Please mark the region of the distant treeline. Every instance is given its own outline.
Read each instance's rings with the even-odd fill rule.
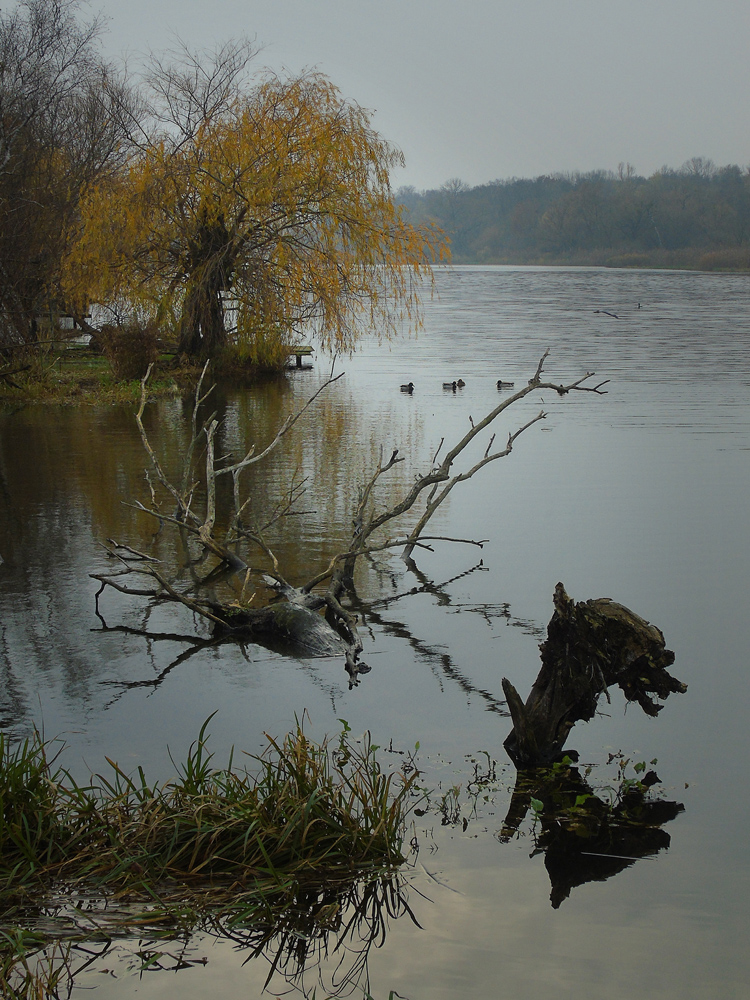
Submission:
[[[694,157],[677,170],[665,167],[648,178],[638,175],[630,164],[621,165],[617,172],[603,171],[499,180],[472,188],[457,179],[450,180],[439,189],[419,192],[412,188],[400,188],[395,199],[406,207],[410,223],[434,222],[450,236],[454,263],[560,263],[735,270],[750,270],[750,169],[731,165],[717,168],[710,160]]]

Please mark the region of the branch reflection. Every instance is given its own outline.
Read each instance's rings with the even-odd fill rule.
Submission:
[[[400,600],[426,593],[450,613],[477,613],[491,628],[497,619],[521,629],[528,634],[535,635],[540,631],[534,623],[514,617],[507,603],[473,605],[457,604],[448,589],[457,580],[487,569],[481,562],[440,583],[435,583],[414,566],[410,567],[420,581],[417,586],[385,598],[369,602],[359,599],[355,593],[353,606],[361,616],[365,627],[377,626],[383,633],[406,641],[419,658],[432,666],[436,675],[444,677],[467,694],[479,697],[487,710],[504,717],[509,715],[505,702],[490,691],[479,686],[459,669],[452,654],[445,647],[427,642],[413,633],[407,624],[384,611]],[[340,691],[336,683],[317,676],[312,664],[333,660],[330,656],[315,655],[302,645],[270,635],[256,635],[251,639],[233,635],[213,634],[202,638],[193,634],[155,631],[147,626],[148,614],[142,628],[122,625],[109,625],[102,614],[100,603],[95,600],[95,612],[101,624],[100,632],[116,632],[143,637],[149,642],[171,642],[184,643],[189,647],[162,666],[156,667],[153,676],[136,680],[106,680],[99,683],[119,690],[118,694],[104,706],[109,707],[127,691],[145,687],[154,692],[173,671],[201,651],[227,644],[239,649],[244,659],[250,659],[250,650],[261,648],[277,654],[294,658],[314,677],[314,681],[328,694],[334,704]]]

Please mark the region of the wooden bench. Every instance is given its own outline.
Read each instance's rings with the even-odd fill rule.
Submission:
[[[313,347],[304,345],[302,346],[298,346],[290,347],[288,350],[289,356],[294,355],[296,358],[296,368],[302,368],[302,360],[303,356],[311,356],[314,352]]]

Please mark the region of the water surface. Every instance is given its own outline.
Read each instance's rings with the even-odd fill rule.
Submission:
[[[96,617],[92,573],[110,567],[101,542],[110,537],[177,561],[172,540],[126,502],[147,498],[142,450],[129,409],[25,407],[0,417],[0,723],[19,735],[36,726],[67,741],[66,764],[77,774],[103,769],[105,754],[157,778],[172,774],[169,754],[182,755],[212,711],[212,744],[222,764],[232,745],[256,753],[265,733],[284,734],[305,711],[312,736],[338,731],[341,718],[382,745],[418,750],[429,780],[467,789],[478,753],[498,761],[494,798],[453,827],[428,817],[414,829],[421,851],[404,879],[418,927],[405,915],[389,921],[384,943],[369,953],[369,989],[377,999],[394,990],[410,998],[579,997],[739,998],[746,995],[749,881],[747,835],[748,671],[745,639],[750,561],[747,496],[750,485],[750,277],[739,275],[585,269],[469,267],[439,270],[420,336],[390,344],[367,342],[354,358],[335,362],[347,372],[251,483],[258,510],[294,479],[306,479],[305,516],[289,519],[272,541],[289,577],[300,583],[343,546],[356,487],[382,448],[407,456],[384,488],[383,502],[396,497],[431,460],[442,439],[453,440],[498,402],[497,379],[526,383],[547,347],[549,379],[568,382],[591,370],[610,381],[608,395],[541,393],[510,410],[496,429],[500,441],[542,408],[548,415],[519,439],[512,454],[454,493],[430,533],[489,540],[483,549],[446,543],[417,557],[430,586],[408,574],[395,555],[360,570],[357,582],[362,599],[376,602],[362,632],[371,673],[352,691],[339,661],[286,658],[257,646],[228,644],[189,651],[188,641],[144,637],[118,627],[189,636],[206,632],[183,608],[148,611],[134,599],[106,593]],[[502,712],[501,677],[508,676],[525,697],[538,669],[538,644],[551,613],[552,590],[559,579],[575,599],[610,596],[659,626],[676,655],[674,673],[690,687],[652,721],[614,692],[611,707],[568,741],[604,774],[612,751],[657,763],[665,793],[686,808],[668,827],[671,847],[608,880],[576,887],[558,910],[551,909],[549,880],[528,824],[509,844],[497,838],[515,777],[501,745],[511,726]],[[103,997],[200,997],[219,989],[227,996],[259,996],[269,967],[263,958],[250,962],[228,942],[199,937],[189,946],[207,960],[177,978],[163,971],[139,977],[124,957],[108,977],[92,969],[80,980]],[[269,440],[275,426],[319,384],[332,361],[319,356],[312,371],[293,372],[285,383],[217,396],[225,451]],[[151,407],[146,418],[156,446],[172,455],[186,439],[186,404],[177,398]],[[460,377],[467,386],[455,395],[441,384]],[[412,397],[398,391],[408,380],[417,386]]]

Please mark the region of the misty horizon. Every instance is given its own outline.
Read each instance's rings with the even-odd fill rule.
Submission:
[[[167,51],[179,38],[190,47],[209,51],[229,39],[245,35],[258,40],[257,68],[292,75],[311,69],[325,73],[347,99],[373,112],[373,127],[405,154],[406,166],[393,171],[393,185],[430,190],[457,176],[474,186],[499,178],[544,176],[552,173],[612,169],[629,160],[643,176],[651,176],[665,164],[680,165],[697,154],[721,163],[750,163],[750,60],[746,59],[750,30],[750,6],[740,0],[661,0],[634,0],[626,5],[595,5],[585,0],[532,0],[524,4],[467,0],[460,5],[434,0],[378,0],[378,4],[340,0],[253,0],[218,0],[209,7],[194,0],[95,0],[80,7],[82,16],[104,15],[102,42],[106,57],[126,57],[134,69],[142,53]]]
[[[448,177],[436,187],[428,188],[421,188],[411,184],[402,184],[395,188],[396,195],[406,192],[413,192],[422,194],[447,188],[458,184],[462,185],[461,190],[473,190],[477,188],[510,184],[521,181],[557,180],[562,179],[575,183],[582,180],[593,179],[621,180],[625,179],[640,180],[647,180],[657,176],[674,175],[696,175],[709,177],[734,168],[750,174],[750,162],[745,164],[735,163],[718,164],[710,158],[702,156],[696,156],[688,159],[677,168],[666,163],[659,168],[648,173],[642,173],[629,162],[618,164],[618,169],[604,168],[561,170],[554,170],[534,175],[508,175],[470,184],[457,176]],[[627,177],[623,177],[623,168],[630,168]],[[699,165],[703,169],[696,169]]]

